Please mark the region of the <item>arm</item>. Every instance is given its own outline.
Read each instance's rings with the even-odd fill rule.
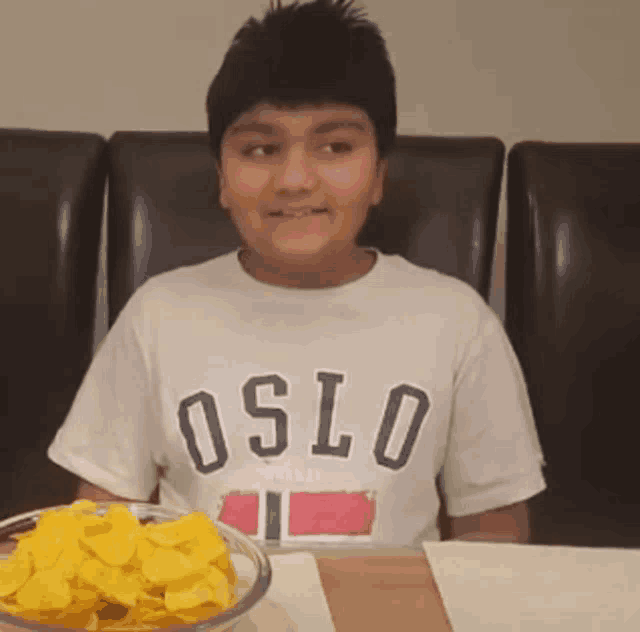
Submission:
[[[450,518],[452,539],[501,542],[524,543],[529,543],[529,514],[526,502],[522,501],[508,506],[502,507],[486,512],[464,516]]]
[[[455,400],[442,473],[447,488],[446,505],[455,515],[465,511],[465,501],[484,496],[486,503],[494,492],[497,505],[502,493],[513,494],[515,487],[532,497],[546,488],[542,470],[544,460],[523,373],[509,339],[498,317],[485,305],[478,303],[479,317],[476,328],[469,338],[467,355],[463,357],[455,384]],[[467,516],[449,517],[452,539],[526,543],[530,541],[528,502],[522,501]],[[509,502],[508,496],[501,502]]]
[[[124,502],[140,502],[137,500],[129,499],[115,495],[104,489],[94,485],[83,479],[80,479],[78,485],[76,499],[85,499],[97,502],[119,501]]]
[[[130,499],[118,496],[83,479],[80,478],[76,495],[76,500],[85,499],[97,502],[108,502],[112,501],[127,502],[142,502],[138,499]],[[158,503],[158,488],[156,488],[147,501],[156,504]]]

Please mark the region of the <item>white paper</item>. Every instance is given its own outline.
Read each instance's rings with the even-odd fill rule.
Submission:
[[[318,569],[314,556],[308,553],[292,553],[269,556],[273,572],[271,585],[265,596],[248,614],[248,618],[241,621],[234,627],[234,632],[321,632],[335,632],[330,612],[322,586]]]
[[[532,632],[555,630],[566,632],[640,632],[640,551],[634,550],[447,541],[443,542],[424,542],[423,546],[431,567],[451,623],[455,632],[473,632],[486,629],[495,632]]]

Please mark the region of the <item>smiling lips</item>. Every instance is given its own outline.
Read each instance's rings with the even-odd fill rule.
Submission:
[[[313,215],[323,214],[329,210],[325,208],[304,208],[306,209],[280,210],[276,210],[268,211],[267,216],[270,218],[301,218]]]
[[[292,240],[297,240],[314,235],[326,237],[328,233],[327,218],[328,214],[327,209],[307,209],[303,210],[290,212],[275,211],[284,214],[272,215],[272,211],[268,214],[270,219],[277,221],[274,231],[279,239]]]

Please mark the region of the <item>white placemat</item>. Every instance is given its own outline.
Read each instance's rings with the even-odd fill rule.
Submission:
[[[531,632],[554,630],[566,632],[640,632],[640,551],[634,550],[445,541],[441,542],[424,542],[423,546],[455,632],[473,632],[486,629],[495,632]]]
[[[291,553],[269,556],[273,573],[271,586],[263,599],[249,614],[247,619],[238,623],[233,632],[319,632],[335,632],[330,612],[322,586],[315,558],[311,553]]]

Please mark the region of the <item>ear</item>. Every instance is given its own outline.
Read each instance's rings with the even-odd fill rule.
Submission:
[[[222,208],[225,209],[227,205],[227,192],[226,181],[220,163],[216,161],[215,167],[218,180],[219,198],[219,203]]]
[[[378,162],[376,175],[375,178],[373,198],[372,202],[374,206],[380,203],[384,194],[384,187],[388,171],[388,159],[383,159]]]

